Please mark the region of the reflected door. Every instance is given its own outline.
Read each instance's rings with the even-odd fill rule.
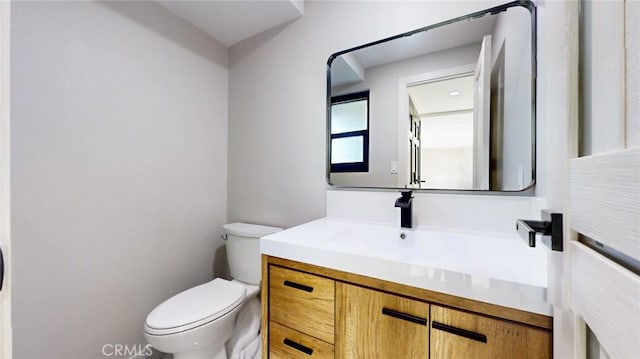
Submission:
[[[481,190],[489,190],[489,158],[490,112],[491,58],[491,35],[486,35],[483,39],[480,53],[474,74],[474,176],[474,188]]]
[[[420,125],[420,117],[410,97],[409,102],[410,102],[409,129],[409,143],[410,163],[409,184],[409,188],[421,188],[421,183],[426,182],[422,179],[421,162],[421,145],[420,138],[421,134]]]

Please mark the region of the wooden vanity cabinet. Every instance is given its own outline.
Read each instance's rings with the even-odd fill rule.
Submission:
[[[304,359],[308,358],[321,359],[334,359],[334,346],[330,344],[308,335],[299,332],[279,324],[277,322],[271,321],[269,325],[269,358],[274,359]]]
[[[345,283],[336,283],[336,358],[402,358],[429,359],[429,306],[430,304]]]
[[[269,288],[269,311],[271,320],[280,324],[328,343],[333,344],[334,340],[334,319],[335,305],[334,301],[335,289],[335,281],[333,280],[310,274],[274,266],[270,269]]]
[[[431,309],[431,334],[429,340],[431,359],[468,358],[486,359],[507,358],[531,359],[535,358],[544,359],[552,357],[551,343],[552,339],[550,331],[461,311],[432,304]]]
[[[521,311],[367,277],[273,257],[263,256],[262,335],[263,358],[381,358],[442,359],[457,358],[505,358],[546,359],[552,357],[552,317]]]
[[[268,333],[268,339],[265,344],[265,338],[263,334],[263,347],[268,349],[268,358],[304,358],[325,359],[334,358],[335,298],[335,280],[278,266],[269,266],[267,270],[268,274],[268,281],[262,283],[268,283],[268,290],[263,290],[263,312],[268,314],[263,316],[262,328],[266,328]],[[268,318],[268,327],[265,326],[264,318]],[[265,302],[265,292],[269,293]],[[268,309],[265,312],[265,304]]]

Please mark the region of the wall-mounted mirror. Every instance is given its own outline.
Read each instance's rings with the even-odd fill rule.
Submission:
[[[327,129],[327,168],[329,184],[338,187],[392,188],[488,191],[522,191],[533,186],[535,179],[535,6],[529,1],[517,1],[333,54],[328,60]]]

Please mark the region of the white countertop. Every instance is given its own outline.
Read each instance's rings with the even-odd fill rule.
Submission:
[[[494,233],[426,227],[414,229],[405,229],[387,224],[331,218],[324,218],[263,237],[260,244],[261,253],[273,256],[367,276],[480,301],[546,315],[552,315],[551,306],[546,303],[547,255],[545,246],[530,248],[515,234]],[[405,233],[405,239],[400,238],[401,233]]]

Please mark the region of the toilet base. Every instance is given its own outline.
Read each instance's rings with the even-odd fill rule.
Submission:
[[[202,348],[200,350],[188,352],[178,353],[174,353],[173,356],[174,359],[228,359],[226,349],[224,345],[222,345],[222,348],[216,348],[217,345],[210,345],[210,346]]]

